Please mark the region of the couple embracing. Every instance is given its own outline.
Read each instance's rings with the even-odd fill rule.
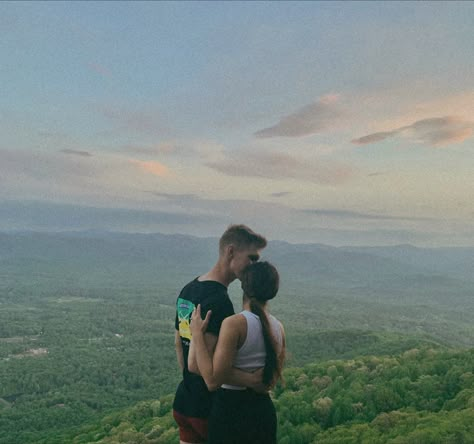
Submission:
[[[183,379],[177,389],[173,407],[173,414],[179,428],[180,444],[253,444],[276,444],[276,413],[268,392],[280,377],[285,353],[285,337],[283,327],[277,319],[268,313],[267,301],[275,297],[279,287],[279,275],[274,266],[267,262],[259,262],[260,253],[267,243],[265,238],[244,225],[230,225],[219,240],[219,260],[209,272],[193,280],[183,288],[177,299],[175,327],[175,342],[178,362],[183,372]],[[236,279],[240,279],[243,292],[243,311],[236,314],[227,292],[228,285]]]

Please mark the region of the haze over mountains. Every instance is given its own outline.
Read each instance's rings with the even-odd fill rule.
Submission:
[[[276,264],[283,280],[280,295],[274,304],[284,312],[283,317],[294,320],[303,313],[314,313],[311,329],[363,328],[378,331],[408,331],[431,335],[436,330],[435,337],[452,344],[469,345],[474,344],[474,333],[469,316],[474,315],[474,248],[448,248],[426,249],[409,246],[385,247],[334,247],[316,244],[291,244],[280,241],[271,241],[262,256]],[[26,232],[0,235],[1,286],[12,292],[26,280],[45,290],[120,288],[166,292],[168,304],[172,305],[180,286],[212,266],[217,256],[217,239],[178,235],[114,233],[101,232],[45,233]],[[234,283],[230,289],[235,301],[239,305],[240,289]]]
[[[6,265],[9,261],[34,260],[44,264],[85,261],[82,265],[93,268],[102,261],[117,265],[127,262],[129,266],[158,267],[163,271],[179,268],[181,274],[200,272],[216,260],[218,238],[200,238],[186,235],[144,234],[86,231],[80,232],[46,233],[27,232],[17,233],[0,233],[0,259]],[[362,283],[367,279],[372,282],[384,279],[393,280],[403,275],[404,280],[418,278],[422,280],[430,278],[439,281],[454,279],[462,281],[474,282],[474,248],[421,248],[407,245],[380,247],[335,247],[319,244],[292,244],[281,241],[270,241],[264,252],[264,257],[278,264],[283,273],[309,279],[319,278],[324,282],[333,282],[336,277],[339,284]]]

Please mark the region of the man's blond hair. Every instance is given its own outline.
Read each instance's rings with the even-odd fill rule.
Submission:
[[[253,246],[258,249],[262,249],[266,247],[267,241],[265,237],[255,232],[247,226],[243,224],[233,224],[228,227],[221,237],[219,243],[219,251],[221,255],[224,251],[225,247],[232,244],[238,249],[244,249]]]

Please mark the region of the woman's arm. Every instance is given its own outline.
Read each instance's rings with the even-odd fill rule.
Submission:
[[[237,349],[239,337],[240,321],[239,316],[234,315],[225,319],[222,324],[216,348],[213,356],[206,346],[204,335],[211,315],[211,311],[208,311],[204,320],[201,319],[200,305],[199,304],[193,313],[191,323],[192,341],[194,349],[194,356],[201,375],[205,381],[209,390],[215,390],[225,382],[230,382],[233,374],[232,365]]]
[[[188,370],[193,373],[200,375],[199,367],[196,360],[195,341],[191,340],[190,343],[190,348],[188,356]],[[204,333],[204,339],[207,348],[211,356],[213,356],[214,352],[217,342],[217,336],[211,333]]]

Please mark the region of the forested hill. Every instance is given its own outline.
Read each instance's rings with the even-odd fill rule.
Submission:
[[[437,351],[430,349],[412,349],[400,355],[389,357],[363,357],[350,360],[337,360],[307,365],[301,368],[290,368],[285,371],[286,387],[277,386],[273,394],[279,421],[279,444],[341,444],[345,443],[382,444],[463,444],[474,443],[474,350],[460,352]],[[158,400],[141,402],[130,408],[111,415],[71,436],[62,438],[75,444],[97,443],[106,444],[132,443],[137,444],[178,444],[178,435],[171,413],[172,396],[166,396]]]
[[[139,431],[148,434],[154,421],[163,429],[153,431],[163,440],[176,434],[165,421],[169,418],[169,399],[164,396],[173,392],[179,379],[173,343],[176,296],[181,287],[213,264],[217,254],[217,239],[205,239],[179,235],[102,233],[0,233],[0,444],[67,444],[90,423],[94,433],[106,433],[99,426],[101,419],[118,410],[117,424],[107,423],[108,432],[130,415]],[[276,392],[277,404],[306,392],[303,375],[296,392],[292,374],[305,373],[314,381],[310,363],[320,363],[323,372],[328,359],[354,359],[359,356],[395,356],[413,348],[439,350],[434,354],[440,359],[452,359],[441,350],[474,348],[474,280],[469,272],[474,262],[474,249],[423,249],[405,246],[381,248],[337,248],[321,245],[296,245],[274,241],[264,250],[264,257],[276,264],[281,274],[281,286],[278,296],[271,303],[271,311],[286,325],[289,368],[310,365],[306,370],[287,370],[288,387],[284,393]],[[333,433],[338,422],[322,423],[318,417],[307,425],[294,424],[289,431],[306,430],[310,437],[299,442],[311,442],[318,423],[322,430],[318,440]],[[323,390],[308,395],[308,406],[319,398],[331,398],[331,412],[337,412],[337,396],[327,391],[343,382],[330,370],[331,384]],[[360,412],[352,419],[363,420],[371,430],[375,427],[372,423],[379,409]],[[241,307],[241,289],[236,281],[229,289],[236,311]],[[410,373],[404,381],[411,389],[429,380]],[[377,374],[368,363],[354,370],[354,375],[363,376],[367,366],[369,376]],[[348,395],[344,405],[357,405],[359,398]],[[427,400],[433,399],[429,383],[422,397]],[[281,430],[294,422],[294,418],[282,421]],[[424,352],[417,358],[435,359]],[[430,415],[441,415],[436,409],[428,410]],[[364,382],[363,387],[371,387],[374,383]],[[427,410],[420,403],[415,409]],[[304,413],[306,404],[298,402]],[[90,442],[99,440],[91,434]],[[396,404],[395,409],[409,407]]]

